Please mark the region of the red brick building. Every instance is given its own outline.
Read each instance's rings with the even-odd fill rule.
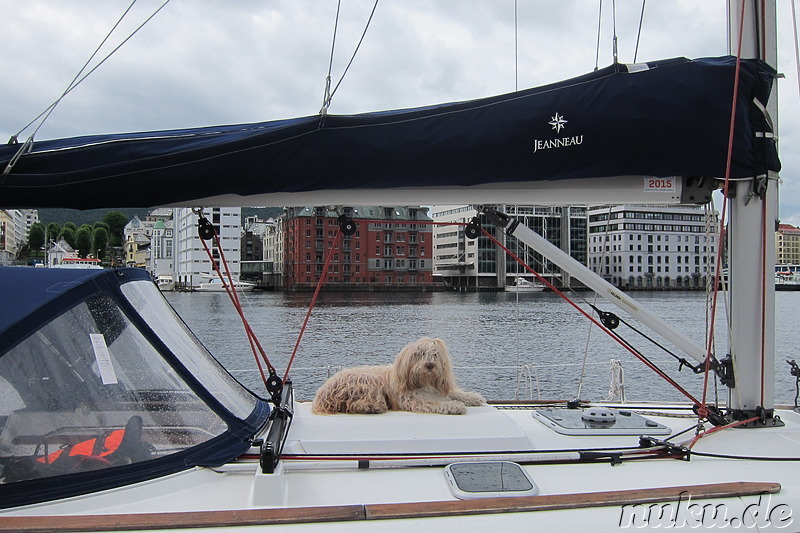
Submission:
[[[384,206],[339,207],[338,212],[326,207],[289,207],[284,212],[283,280],[285,289],[300,289],[315,286],[322,274],[328,251],[333,250],[325,283],[355,288],[367,285],[391,288],[410,287],[423,287],[432,285],[432,227],[427,208]],[[351,217],[356,225],[355,233],[349,236],[341,235],[338,239],[340,214]]]

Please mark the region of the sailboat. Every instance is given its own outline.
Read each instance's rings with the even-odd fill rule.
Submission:
[[[0,529],[19,531],[90,531],[203,529],[373,531],[569,530],[615,531],[621,528],[718,527],[796,528],[800,506],[800,411],[774,403],[774,242],[760,224],[774,222],[775,186],[780,165],[767,109],[775,73],[758,40],[744,43],[742,57],[675,59],[630,65],[620,64],[556,84],[473,101],[353,116],[320,115],[269,123],[63,139],[0,147],[0,202],[9,207],[54,205],[87,208],[101,206],[131,178],[140,184],[125,199],[140,205],[362,205],[390,194],[393,203],[480,203],[480,214],[463,231],[473,237],[492,227],[530,246],[612,304],[654,330],[687,356],[682,365],[725,388],[721,403],[689,396],[686,403],[511,402],[472,407],[462,416],[393,411],[378,415],[314,415],[308,403],[294,400],[294,383],[269,368],[266,399],[242,387],[208,352],[168,304],[145,272],[136,269],[76,270],[0,268],[0,282],[13,305],[0,308]],[[730,350],[718,354],[668,325],[497,207],[508,203],[675,203],[704,204],[722,186],[730,198]],[[743,27],[763,28],[773,20],[774,2],[747,2]],[[597,326],[610,335],[620,322],[617,313],[602,308]],[[343,233],[358,229],[344,213],[340,219]],[[561,116],[569,118],[570,130],[551,127]],[[324,177],[317,172],[320,158],[330,164]],[[660,127],[642,128],[643,116]]]

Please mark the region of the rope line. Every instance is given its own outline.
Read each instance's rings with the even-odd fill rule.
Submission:
[[[225,278],[213,256],[212,252],[205,240],[201,234],[200,240],[213,268],[223,285],[237,313],[240,317],[244,328],[260,374],[264,384],[269,389],[269,378],[264,372],[261,361],[263,361],[272,376],[275,374],[275,368],[270,362],[258,338],[246,318],[235,288],[232,275],[229,267],[220,241],[216,231],[204,216],[201,208],[197,211],[200,221],[205,221],[212,230],[214,241],[220,253],[220,257],[226,272],[228,283],[225,283]],[[259,353],[261,357],[259,360]]]
[[[737,50],[729,131],[728,145],[723,192],[722,212],[720,218],[720,235],[724,235],[730,187],[736,112],[736,105],[738,97],[742,47],[745,6],[746,2],[742,1],[741,8]],[[706,349],[706,360],[704,372],[702,402],[698,411],[698,416],[703,417],[709,413],[706,407],[707,403],[708,385],[711,367],[711,351],[713,346],[719,290],[719,281],[722,270],[723,246],[717,245],[717,254],[715,272],[715,279]]]
[[[619,344],[666,381],[687,398],[695,404],[701,403],[693,396],[659,368],[625,343],[620,341],[615,334],[573,301],[537,272],[523,261],[486,230],[481,228],[482,233],[508,254],[508,255],[521,264],[530,272],[555,293],[613,339],[617,340]]]
[[[329,250],[319,279],[313,296],[300,331],[284,375],[284,383],[288,378],[290,370],[299,348],[303,336],[319,295],[322,286],[327,275],[330,263],[336,246],[339,242],[342,235],[342,231],[340,227],[332,242]]]

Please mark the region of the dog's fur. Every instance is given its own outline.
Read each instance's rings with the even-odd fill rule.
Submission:
[[[342,370],[327,380],[317,392],[312,405],[312,412],[319,414],[347,413],[352,414],[373,414],[393,410],[411,411],[420,413],[465,414],[468,406],[477,406],[485,403],[483,397],[476,393],[462,391],[456,384],[451,360],[446,345],[442,340],[425,337],[404,347],[390,366],[366,366]]]

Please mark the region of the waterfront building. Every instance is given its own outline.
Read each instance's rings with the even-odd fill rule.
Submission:
[[[800,228],[787,224],[780,224],[775,234],[776,244],[776,261],[778,265],[785,265],[789,264],[796,265],[800,265]]]
[[[368,285],[386,288],[423,287],[432,285],[432,234],[427,209],[422,207],[368,206],[331,208],[317,206],[313,207],[287,207],[281,216],[283,233],[283,284],[288,289],[303,289],[315,286],[323,273],[323,268],[329,252],[332,254],[325,283],[356,287]],[[357,225],[353,235],[339,235],[339,214],[351,217]]]
[[[63,263],[65,259],[78,259],[78,252],[74,249],[63,238],[56,241],[51,241],[52,244],[47,251],[47,267],[54,267]]]
[[[11,263],[15,260],[17,255],[24,247],[27,243],[27,239],[29,228],[27,221],[31,210],[8,209],[6,210],[0,210],[0,264],[6,265]]]
[[[508,256],[488,237],[481,235],[475,239],[466,238],[463,227],[478,215],[476,209],[468,205],[433,206],[433,218],[436,223],[434,231],[434,263],[435,273],[443,278],[444,282],[459,290],[496,290],[512,284],[518,275],[533,281],[535,276],[522,265]],[[535,231],[582,263],[586,265],[586,209],[582,207],[551,207],[503,205],[500,209]],[[480,216],[481,227],[490,233],[530,267],[557,286],[564,286],[570,283],[557,267],[516,239],[496,230],[491,223]]]
[[[136,214],[126,225],[123,234],[125,239],[124,248],[126,265],[147,269],[154,278],[160,275],[174,275],[174,245],[173,214],[172,209],[161,208],[149,212],[142,221]]]
[[[176,284],[180,287],[192,288],[217,275],[198,235],[198,215],[190,208],[176,208],[173,215],[175,239],[174,247]],[[224,256],[233,277],[239,280],[240,272],[241,212],[240,207],[230,208],[208,207],[203,209],[204,216],[209,220],[216,230]],[[222,256],[215,240],[211,239],[205,243],[211,251],[214,262],[223,273]]]
[[[150,237],[150,255],[148,265],[148,269],[155,278],[160,275],[167,276],[174,276],[175,269],[174,260],[174,233],[172,216],[167,219],[159,219],[154,222],[151,236]]]
[[[145,235],[141,233],[130,233],[127,237],[124,243],[125,263],[125,267],[146,268],[150,255],[150,239]]]
[[[718,243],[718,213],[707,211],[704,207],[682,206],[654,206],[620,205],[589,208],[589,265],[592,270],[614,285],[625,289],[675,289],[704,288],[709,280],[714,276]]]
[[[284,236],[284,227],[285,217],[281,216],[271,219],[273,223],[267,226],[264,241],[264,262],[272,266],[272,272],[264,275],[264,280],[267,285],[275,287],[282,287],[283,283],[284,245],[285,241]]]
[[[265,287],[281,287],[281,281],[278,266],[275,261],[275,246],[277,241],[275,232],[276,224],[276,219],[272,218],[263,221],[256,216],[251,216],[245,218],[241,240],[241,280],[253,282]]]

